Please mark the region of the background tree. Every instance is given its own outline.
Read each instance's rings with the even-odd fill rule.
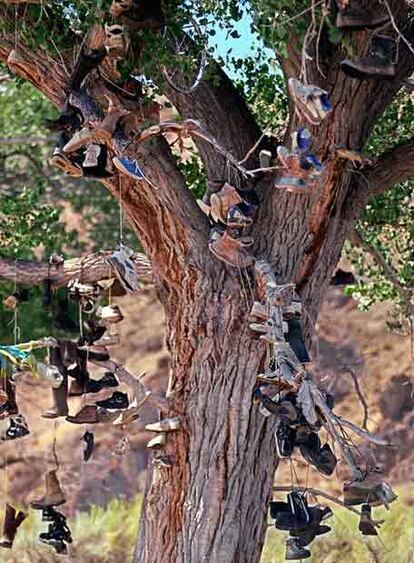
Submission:
[[[253,36],[273,51],[277,66],[272,68],[266,51],[237,59],[230,51],[217,65],[211,58],[205,78],[192,94],[180,94],[162,79],[161,65],[169,62],[168,44],[152,32],[143,32],[144,49],[139,70],[154,81],[147,94],[162,93],[183,119],[196,119],[217,145],[195,137],[196,158],[183,163],[162,135],[143,142],[137,137],[128,149],[143,167],[147,181],[137,183],[122,175],[102,182],[110,194],[120,202],[128,221],[151,264],[153,280],[166,313],[171,366],[167,410],[163,414],[179,413],[185,422],[183,431],[175,433],[167,445],[176,462],[171,469],[150,475],[135,557],[135,561],[259,561],[266,528],[266,512],[277,462],[274,450],[272,425],[252,404],[252,390],[265,358],[265,347],[248,329],[252,282],[250,270],[241,272],[218,261],[208,250],[209,224],[194,200],[201,185],[213,191],[218,182],[228,181],[245,190],[255,189],[261,201],[251,232],[255,240],[252,252],[257,259],[266,259],[277,272],[279,283],[295,282],[307,312],[306,336],[310,338],[326,290],[348,236],[366,248],[379,250],[387,280],[381,276],[373,286],[357,289],[366,303],[381,296],[394,296],[407,312],[413,275],[409,239],[412,229],[412,208],[408,206],[414,172],[411,104],[401,88],[414,69],[414,21],[405,0],[390,0],[382,5],[393,14],[391,33],[401,32],[395,79],[388,81],[355,81],[339,72],[339,63],[348,54],[367,53],[371,36],[370,32],[339,34],[331,17],[321,11],[319,2],[275,0],[200,2],[171,2],[166,6],[168,25],[178,29],[195,16],[211,35],[219,29],[237,38],[237,22],[250,15]],[[107,20],[106,4],[65,1],[37,6],[1,6],[0,58],[14,74],[30,82],[59,109],[68,95],[68,78],[90,25]],[[277,172],[248,174],[259,166],[258,155],[262,148],[273,150],[281,142],[289,145],[290,134],[299,125],[291,100],[286,98],[286,80],[305,71],[308,81],[329,90],[334,110],[320,127],[309,127],[314,137],[313,149],[326,168],[310,197],[274,190]],[[23,205],[30,213],[38,200],[27,200],[23,197],[2,198],[1,213],[15,222],[2,236],[16,244],[2,244],[3,259],[0,264],[3,280],[16,278],[15,257],[28,257],[36,228],[29,230],[26,256],[15,255],[22,250],[22,222],[15,220]],[[87,80],[88,100],[105,109],[107,89],[99,73],[93,71]],[[370,151],[374,161],[357,169],[338,154],[337,147]],[[56,222],[51,209],[35,210],[49,215],[47,238],[52,241]],[[121,69],[124,76],[136,65],[134,56]],[[18,282],[31,267],[28,263],[18,270]],[[134,111],[133,102],[118,101]],[[354,237],[356,224],[363,239]],[[44,158],[30,150],[30,158]],[[392,239],[398,233],[398,245]]]

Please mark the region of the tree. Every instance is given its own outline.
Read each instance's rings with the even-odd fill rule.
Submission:
[[[354,173],[353,164],[336,149],[342,146],[351,151],[365,148],[391,108],[405,103],[399,92],[414,68],[414,24],[405,0],[384,0],[381,5],[392,13],[391,33],[400,36],[396,76],[391,80],[353,80],[338,70],[346,52],[368,52],[370,32],[340,35],[330,16],[321,11],[320,3],[304,1],[258,0],[251,3],[233,2],[171,2],[167,10],[168,20],[180,27],[192,16],[202,20],[214,16],[218,25],[232,33],[245,8],[252,13],[252,28],[268,47],[277,49],[277,60],[283,76],[250,57],[232,60],[235,67],[245,67],[245,81],[231,80],[220,65],[211,60],[206,75],[194,92],[182,94],[165,82],[159,67],[170,62],[159,36],[142,32],[151,56],[141,60],[142,67],[177,110],[182,120],[196,120],[199,125],[188,123],[183,133],[192,139],[210,193],[226,180],[257,193],[261,202],[250,233],[254,238],[253,255],[270,263],[280,283],[294,283],[307,311],[305,331],[309,341],[325,293],[344,245],[362,215],[375,199],[414,177],[414,140],[403,127],[394,137],[394,145]],[[257,373],[265,366],[266,346],[249,330],[252,284],[251,270],[241,271],[219,261],[208,251],[209,224],[187,186],[188,169],[179,164],[161,129],[152,131],[150,141],[138,134],[128,150],[142,165],[147,181],[135,182],[122,175],[102,182],[123,209],[151,265],[152,277],[167,316],[167,340],[171,361],[167,408],[162,415],[179,414],[184,422],[183,430],[172,435],[166,451],[175,457],[173,468],[151,473],[149,480],[134,561],[258,561],[265,536],[267,507],[278,461],[275,455],[272,422],[263,417],[251,401]],[[7,62],[10,70],[31,83],[60,109],[68,95],[68,78],[73,66],[73,45],[78,53],[85,34],[93,22],[103,22],[104,12],[88,3],[64,2],[60,5],[0,7],[4,23],[0,44],[0,60]],[[288,119],[283,121],[284,98],[273,108],[272,121],[277,138],[263,136],[266,95],[280,91],[280,84],[305,72],[308,81],[329,91],[334,110],[320,126],[308,126],[314,138],[313,150],[326,166],[311,196],[291,194],[273,188],[279,169],[252,173],[259,168],[260,149],[274,150],[279,141],[289,146],[291,133],[300,125],[292,99],[288,99]],[[108,86],[95,71],[88,77],[83,109],[86,122],[101,114]],[[2,261],[0,268],[2,279],[12,279],[10,262]],[[130,111],[136,103],[117,97]],[[44,270],[31,278],[34,283],[43,280]],[[22,274],[33,266],[22,264]],[[185,64],[175,72],[186,74]],[[409,193],[407,184],[397,188]]]

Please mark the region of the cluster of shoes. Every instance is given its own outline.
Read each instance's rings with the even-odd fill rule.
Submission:
[[[32,500],[30,504],[33,509],[38,510],[42,510],[42,522],[49,522],[48,531],[40,533],[39,537],[40,541],[53,547],[58,554],[67,554],[67,543],[72,543],[72,538],[70,530],[66,522],[66,518],[62,513],[58,512],[55,508],[64,504],[66,500],[58,479],[56,470],[51,470],[46,473],[45,478],[45,492],[40,498]]]
[[[120,122],[127,112],[114,106],[110,99],[107,114],[101,123],[90,126],[82,126],[83,120],[82,113],[68,103],[64,112],[55,120],[47,120],[46,125],[49,129],[59,132],[59,137],[49,164],[57,167],[70,176],[98,179],[111,178],[114,174],[114,167],[122,173],[137,181],[142,180],[144,176],[142,171],[136,161],[125,156],[114,156],[110,158],[109,154],[113,146],[113,137]]]
[[[300,193],[309,193],[314,187],[318,178],[323,170],[322,164],[314,154],[309,153],[311,142],[311,136],[307,128],[301,127],[292,136],[292,150],[280,145],[277,149],[277,156],[284,170],[284,174],[276,180],[275,187],[289,192]]]
[[[348,76],[359,79],[391,79],[395,77],[396,42],[394,38],[382,35],[374,35],[371,41],[369,56],[357,57],[350,59],[345,59],[341,64],[341,68]],[[383,4],[377,1],[370,3],[369,11],[360,7],[357,1],[353,0],[343,5],[337,0],[331,0],[331,8],[338,28],[344,32],[349,31],[374,30],[385,26],[391,23],[389,15]]]
[[[270,517],[275,520],[275,528],[281,530],[288,531],[290,536],[286,543],[286,547],[285,560],[292,560],[305,559],[311,557],[311,552],[307,548],[316,537],[328,533],[332,528],[322,523],[326,520],[332,517],[333,513],[329,507],[318,505],[312,506],[308,506],[306,494],[302,492],[294,491],[287,495],[287,502],[275,501],[270,502]]]
[[[91,424],[103,422],[113,422],[117,419],[137,416],[135,405],[129,405],[128,394],[115,390],[112,395],[105,399],[96,401],[96,403],[84,405],[76,415],[69,415],[68,398],[98,393],[104,390],[118,387],[119,383],[115,375],[111,372],[106,372],[100,380],[90,379],[87,367],[88,360],[105,361],[109,360],[109,355],[105,352],[98,352],[88,348],[82,348],[72,341],[66,340],[58,340],[58,345],[50,349],[50,364],[37,363],[36,369],[41,377],[52,384],[53,406],[41,416],[52,419],[62,417],[74,424]],[[74,379],[68,391],[68,376]],[[119,411],[124,409],[128,411],[120,417]]]
[[[174,457],[164,453],[165,447],[167,443],[167,434],[181,429],[182,425],[181,420],[177,415],[176,417],[166,418],[163,419],[158,422],[148,424],[144,427],[148,431],[156,433],[156,436],[149,441],[147,445],[147,449],[151,449],[156,452],[153,461],[154,465],[159,468],[171,468],[174,464]]]
[[[218,259],[234,267],[245,268],[253,264],[253,258],[247,250],[253,243],[253,238],[242,234],[243,230],[252,224],[258,201],[253,191],[241,192],[226,182],[219,190],[201,200],[196,200],[200,207],[207,216],[215,225],[210,232],[209,243],[209,249]]]

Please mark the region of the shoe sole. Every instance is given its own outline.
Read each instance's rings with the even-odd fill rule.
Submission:
[[[382,74],[376,73],[370,73],[363,70],[358,64],[351,61],[346,60],[341,63],[340,67],[343,72],[348,76],[355,79],[362,80],[367,80],[371,79],[380,80],[393,80],[395,77],[395,70],[389,71]]]

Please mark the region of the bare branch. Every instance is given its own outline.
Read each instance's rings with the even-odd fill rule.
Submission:
[[[367,425],[369,414],[369,410],[367,402],[363,394],[357,377],[354,371],[351,368],[347,367],[343,370],[350,375],[353,381],[356,392],[363,409],[364,415],[362,426],[363,430],[367,430]]]
[[[67,260],[61,264],[50,264],[47,262],[39,262],[8,259],[0,259],[0,280],[15,282],[25,285],[41,285],[45,279],[50,278],[54,287],[65,286],[70,280],[78,279],[85,283],[93,283],[111,277],[111,272],[105,257],[111,253],[106,253],[92,254],[84,257],[71,259]],[[135,253],[133,257],[138,278],[147,282],[152,282],[152,269],[148,259],[144,254]]]

